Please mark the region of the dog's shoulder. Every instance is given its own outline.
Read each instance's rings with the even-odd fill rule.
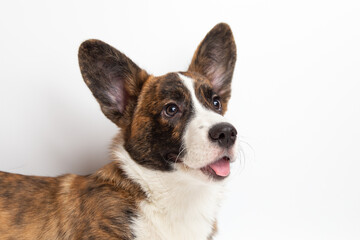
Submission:
[[[137,208],[139,201],[145,198],[145,194],[137,184],[129,179],[117,165],[116,163],[111,163],[102,168],[94,174],[85,177],[81,176],[71,175],[66,176],[61,180],[60,202],[65,208],[70,208],[62,211],[64,222],[68,223],[68,229],[71,229],[82,237],[94,237],[97,239],[133,239],[131,224],[137,216]],[[81,222],[81,229],[73,228]]]

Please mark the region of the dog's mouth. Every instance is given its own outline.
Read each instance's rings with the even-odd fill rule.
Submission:
[[[206,175],[213,179],[217,180],[221,180],[227,178],[230,174],[230,165],[231,161],[229,156],[224,156],[219,159],[199,169],[202,172]],[[183,159],[180,157],[178,153],[170,153],[166,155],[166,156],[169,162],[170,161],[176,163],[183,163]]]
[[[229,176],[230,172],[230,158],[226,156],[225,156],[220,159],[205,166],[200,169],[203,173],[213,178],[213,179],[220,180],[224,179]]]

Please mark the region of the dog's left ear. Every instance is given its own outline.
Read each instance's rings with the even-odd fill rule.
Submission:
[[[219,23],[208,33],[198,47],[194,55],[188,70],[199,73],[208,78],[211,82],[215,91],[221,98],[223,102],[227,103],[231,94],[231,82],[236,60],[236,46],[232,32],[229,26],[225,23]]]

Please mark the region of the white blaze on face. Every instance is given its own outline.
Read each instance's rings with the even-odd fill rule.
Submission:
[[[191,94],[191,100],[194,111],[194,116],[190,120],[185,130],[183,142],[186,149],[186,153],[183,159],[184,164],[191,168],[199,169],[213,162],[218,160],[224,156],[234,157],[236,144],[228,150],[220,147],[214,142],[210,141],[209,134],[210,128],[219,123],[228,122],[225,117],[206,108],[198,99],[195,94],[194,85],[194,80],[179,73],[179,76],[182,80],[184,84]]]

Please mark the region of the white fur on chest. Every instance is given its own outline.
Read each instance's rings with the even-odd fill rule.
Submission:
[[[121,147],[115,152],[121,162],[121,166],[132,180],[140,184],[148,196],[146,200],[142,201],[139,207],[139,216],[134,221],[132,228],[135,234],[137,240],[161,239],[168,240],[189,240],[193,239],[200,240],[206,240],[211,235],[216,218],[219,205],[223,192],[223,183],[215,182],[202,182],[190,176],[182,171],[164,172],[156,171],[145,168],[135,163],[124,149]]]
[[[136,222],[134,228],[136,233],[137,239],[177,239],[181,240],[198,239],[208,239],[213,230],[213,226],[215,222],[219,201],[221,197],[221,189],[217,187],[213,189],[209,186],[183,186],[186,184],[183,180],[167,178],[167,187],[163,184],[159,183],[158,188],[150,193],[150,201],[143,201],[140,206],[141,212],[141,216]],[[179,177],[172,173],[173,177]]]

